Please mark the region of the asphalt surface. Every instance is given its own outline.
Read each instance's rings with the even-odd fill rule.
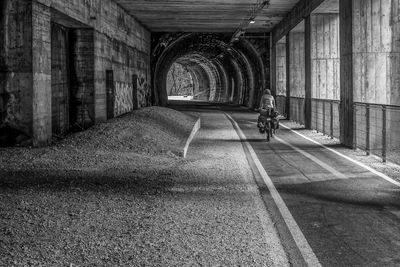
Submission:
[[[220,111],[229,114],[236,122],[245,136],[246,141],[250,143],[263,167],[266,171],[314,253],[322,266],[400,266],[400,188],[357,165],[305,139],[282,127],[277,133],[276,137],[269,143],[265,141],[265,135],[260,134],[256,127],[257,114],[238,107],[216,106]],[[248,160],[256,179],[265,204],[265,208],[271,213],[274,221],[278,222],[276,226],[292,265],[296,266],[305,265],[301,255],[301,249],[294,242],[290,232],[290,227],[286,225],[268,190],[261,180],[252,159],[247,151]],[[208,105],[194,108],[183,107],[179,109],[191,109],[201,113],[210,111]]]
[[[289,266],[288,260],[271,217],[266,211],[255,182],[240,141],[239,137],[230,122],[218,107],[209,106],[205,109],[182,108],[186,111],[197,112],[201,119],[201,127],[190,145],[185,163],[176,170],[174,185],[170,190],[174,196],[174,202],[166,209],[165,214],[170,214],[173,210],[185,231],[185,242],[198,254],[197,261],[186,265],[215,266]],[[165,196],[160,196],[165,202],[169,201]]]

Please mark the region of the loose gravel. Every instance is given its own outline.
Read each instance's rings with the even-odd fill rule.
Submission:
[[[171,109],[159,107],[151,107],[142,109],[95,126],[83,132],[73,134],[49,147],[43,148],[0,148],[0,266],[110,266],[121,265],[134,266],[130,263],[141,262],[142,250],[150,245],[145,237],[151,230],[153,211],[153,199],[171,185],[170,170],[180,165],[183,159],[179,156],[197,118]]]
[[[153,107],[139,110],[132,113],[95,126],[84,132],[73,134],[47,148],[18,148],[0,149],[0,266],[288,266],[287,260],[272,222],[268,232],[263,231],[253,200],[255,192],[250,181],[252,174],[240,143],[232,127],[223,115],[208,114],[206,120],[215,119],[215,125],[204,124],[191,145],[187,159],[178,156],[197,118],[167,108]]]

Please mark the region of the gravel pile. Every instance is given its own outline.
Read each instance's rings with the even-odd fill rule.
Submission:
[[[202,128],[191,145],[187,159],[174,155],[179,150],[175,147],[185,140],[196,119],[172,110],[156,107],[137,111],[128,115],[94,127],[85,132],[75,134],[49,148],[37,149],[0,149],[0,266],[284,266],[288,265],[272,221],[267,216],[270,231],[264,232],[253,200],[256,194],[250,180],[252,175],[240,142],[230,123],[223,114],[217,111],[206,115]]]
[[[129,266],[133,262],[146,262],[146,258],[141,261],[142,250],[149,251],[149,244],[146,243],[147,235],[152,233],[151,225],[155,196],[165,191],[172,184],[170,169],[177,169],[185,160],[179,156],[197,118],[167,108],[153,107],[142,109],[95,126],[84,132],[73,134],[49,147],[43,148],[0,148],[0,266]]]
[[[137,110],[124,116],[96,125],[85,131],[73,134],[47,148],[0,148],[0,168],[14,171],[27,168],[44,169],[77,169],[94,167],[98,168],[104,165],[109,165],[111,161],[123,161],[128,159],[166,155],[173,157],[182,154],[184,143],[189,135],[197,118],[182,113],[171,109],[160,107],[151,107]]]

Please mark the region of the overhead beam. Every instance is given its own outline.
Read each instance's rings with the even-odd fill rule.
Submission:
[[[287,35],[292,29],[304,19],[308,17],[312,12],[315,9],[321,5],[325,0],[300,0],[296,5],[288,14],[277,26],[273,28],[272,33],[272,43],[275,44],[283,37]]]
[[[153,32],[225,32],[233,34],[239,26],[246,26],[246,31],[268,32],[294,7],[296,0],[286,0],[272,1],[267,9],[261,9],[262,6],[267,4],[270,0],[172,0],[113,0]],[[240,24],[246,22],[253,18],[256,22],[249,25]]]

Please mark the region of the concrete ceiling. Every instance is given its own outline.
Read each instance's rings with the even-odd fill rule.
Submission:
[[[323,2],[318,8],[313,11],[313,13],[339,13],[339,0],[327,0]]]
[[[239,26],[243,19],[247,18],[250,8],[257,3],[257,0],[150,0],[115,0],[116,2],[153,32],[234,32]],[[247,31],[258,32],[268,32],[292,9],[299,0],[270,0],[270,5],[265,7],[256,17],[256,23],[248,25]]]

